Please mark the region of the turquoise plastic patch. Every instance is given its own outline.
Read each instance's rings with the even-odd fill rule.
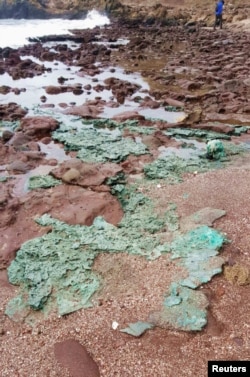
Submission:
[[[128,327],[120,330],[120,331],[136,337],[140,337],[144,332],[155,327],[151,324],[147,322],[139,321],[135,323],[130,323]]]
[[[33,176],[29,178],[28,187],[30,190],[33,189],[44,188],[48,188],[56,186],[62,183],[61,180],[56,179],[49,175],[40,175],[38,176]]]
[[[121,133],[118,128],[114,130],[107,128],[102,128],[98,129],[90,126],[75,127],[62,125],[59,129],[53,132],[53,139],[63,143],[68,150],[78,151],[77,157],[86,162],[104,162],[109,161],[116,162],[120,162],[127,158],[130,154],[141,155],[149,153],[147,148],[142,142],[136,142],[130,138],[123,138]]]

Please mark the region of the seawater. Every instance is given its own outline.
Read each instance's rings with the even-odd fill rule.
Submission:
[[[72,92],[63,93],[56,95],[48,95],[45,91],[46,86],[51,85],[58,85],[58,77],[63,77],[67,79],[69,85],[79,84],[83,87],[89,84],[93,87],[93,77],[86,75],[82,77],[78,74],[79,68],[72,65],[70,68],[61,62],[57,61],[49,62],[42,62],[32,56],[22,56],[22,59],[29,58],[40,64],[44,64],[46,68],[52,69],[39,76],[17,80],[13,80],[11,76],[7,73],[0,75],[0,86],[5,85],[13,88],[26,89],[16,96],[12,91],[5,95],[0,93],[0,105],[11,102],[15,102],[29,111],[29,115],[35,115],[39,113],[48,113],[55,114],[62,111],[60,107],[60,103],[80,105],[87,101],[101,96],[105,101],[113,100],[113,95],[111,90],[104,90],[101,94],[93,88],[90,92],[84,91],[83,95],[77,96],[72,94]],[[70,30],[77,29],[90,29],[96,26],[110,25],[110,20],[105,14],[101,14],[94,9],[87,14],[86,18],[79,20],[56,19],[42,20],[37,19],[29,20],[23,20],[6,19],[0,20],[0,48],[7,47],[17,48],[30,43],[28,37],[38,37],[46,35],[55,35],[70,34]],[[170,122],[180,121],[184,114],[183,112],[177,113],[166,112],[163,108],[155,110],[149,109],[139,109],[139,105],[132,98],[128,98],[122,106],[117,107],[104,107],[102,116],[106,118],[110,118],[124,111],[130,111],[137,110],[141,114],[147,117],[167,120]],[[135,95],[139,94],[142,98],[147,95],[150,88],[146,80],[138,73],[127,74],[122,67],[116,66],[111,75],[110,68],[101,70],[100,74],[95,76],[100,84],[103,84],[104,80],[111,76],[137,84],[140,88]],[[47,99],[47,104],[55,106],[52,108],[42,109],[40,97],[45,95]],[[46,44],[52,51],[55,43]],[[128,40],[119,40],[119,43],[127,44]],[[71,43],[72,48],[76,45]]]
[[[86,18],[79,20],[57,19],[41,20],[43,19],[34,19],[28,20],[22,19],[18,20],[14,19],[4,19],[0,20],[0,48],[7,47],[17,48],[29,44],[28,37],[40,37],[46,35],[55,35],[70,34],[70,29],[90,29],[96,26],[101,26],[108,25],[110,22],[109,18],[105,15],[100,13],[95,10],[91,10],[87,15]]]

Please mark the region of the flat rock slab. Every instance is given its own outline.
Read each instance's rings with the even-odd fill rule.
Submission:
[[[227,123],[232,125],[236,125],[240,126],[244,125],[249,126],[250,124],[250,117],[249,115],[235,114],[224,114],[213,113],[206,115],[205,120],[206,121],[217,121]]]
[[[115,175],[122,172],[122,169],[119,165],[111,163],[101,164],[95,164],[85,163],[78,159],[71,159],[64,162],[57,168],[52,171],[53,176],[58,179],[62,179],[64,182],[76,184],[85,187],[98,186],[104,183],[106,179]]]
[[[54,352],[56,360],[65,368],[67,368],[70,373],[71,377],[99,377],[100,375],[98,366],[91,356],[87,351],[85,347],[83,346],[77,341],[73,339],[70,339],[54,344]]]

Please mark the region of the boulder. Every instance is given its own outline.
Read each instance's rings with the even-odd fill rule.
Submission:
[[[50,133],[59,127],[59,122],[53,118],[48,116],[38,116],[36,117],[27,117],[22,120],[20,126],[24,133],[27,135],[39,138],[42,138],[46,136],[49,136]]]
[[[0,104],[0,119],[2,120],[9,121],[13,121],[18,120],[22,118],[27,114],[27,110],[25,110],[20,106],[15,103],[9,103],[7,104]]]

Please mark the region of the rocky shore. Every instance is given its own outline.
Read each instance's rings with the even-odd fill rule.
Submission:
[[[207,360],[219,359],[238,360],[248,358],[249,300],[249,214],[250,78],[249,31],[236,30],[227,24],[223,30],[215,30],[196,21],[169,26],[162,23],[142,23],[135,19],[127,21],[114,21],[106,27],[74,32],[69,37],[47,36],[19,49],[0,48],[0,73],[9,75],[16,82],[49,74],[56,66],[48,68],[48,63],[64,64],[70,70],[77,66],[76,78],[91,78],[89,84],[73,83],[66,77],[58,76],[56,85],[45,85],[36,109],[20,105],[19,100],[27,87],[0,85],[1,96],[12,95],[13,101],[0,104],[1,137],[0,142],[0,227],[1,231],[0,276],[1,291],[0,346],[3,363],[2,376],[102,376],[106,377],[119,376],[206,376]],[[60,316],[54,307],[49,313],[39,311],[43,303],[42,299],[36,308],[24,306],[6,311],[9,301],[15,297],[19,288],[9,282],[7,270],[25,241],[52,234],[54,225],[48,222],[43,226],[35,220],[45,214],[71,226],[93,226],[90,232],[115,230],[93,223],[98,216],[122,232],[114,235],[126,245],[124,252],[102,253],[79,262],[88,264],[85,272],[91,269],[102,278],[101,289],[94,294],[91,307]],[[198,331],[182,331],[170,321],[165,322],[160,307],[168,289],[178,276],[187,277],[183,264],[174,263],[166,250],[162,253],[160,246],[170,242],[173,254],[175,238],[197,228],[197,224],[221,231],[230,242],[225,242],[215,274],[223,272],[214,278],[202,279],[196,286],[207,301],[200,306],[207,311],[206,326]],[[148,332],[137,337],[117,331],[136,321],[149,322]],[[143,237],[153,242],[158,254],[140,254],[133,250],[134,242]],[[175,160],[168,161],[170,149],[178,156],[195,151],[202,156],[181,168]],[[151,208],[145,198],[136,194],[144,195],[153,202],[154,212],[145,213],[152,221],[141,230],[138,208]],[[224,142],[223,156],[208,156],[206,146],[211,139]],[[82,241],[64,228],[65,239],[72,237],[72,248],[77,250]],[[137,193],[121,195],[126,185],[135,185]],[[55,97],[70,93],[70,101],[57,102]],[[133,77],[139,73],[147,84],[144,88]],[[28,276],[28,287],[33,282],[38,269]],[[55,286],[45,293],[54,297],[59,286]],[[40,181],[32,188],[32,177],[39,177]],[[139,243],[134,248],[146,251]],[[123,76],[116,75],[122,66]],[[92,97],[81,102],[84,95]],[[19,278],[20,267],[14,272]],[[112,247],[102,244],[104,250]],[[42,180],[43,175],[52,180]],[[162,217],[167,210],[168,218]]]

